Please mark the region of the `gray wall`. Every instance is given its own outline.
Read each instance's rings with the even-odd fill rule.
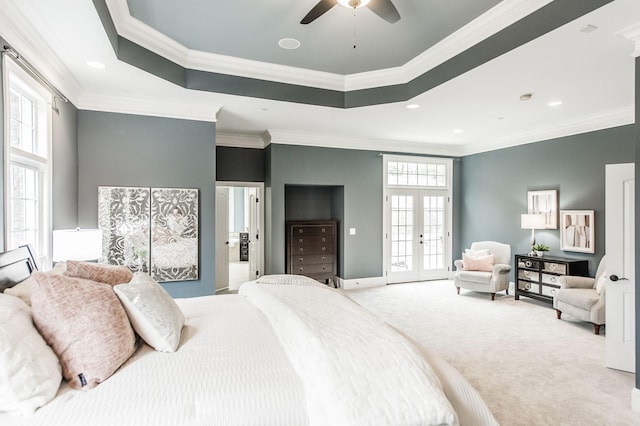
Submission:
[[[634,161],[634,126],[630,125],[478,154],[464,157],[461,161],[459,219],[458,235],[460,247],[468,247],[472,241],[489,239],[501,241],[511,245],[513,254],[529,252],[530,231],[520,229],[520,215],[527,212],[527,191],[553,189],[558,190],[559,209],[595,210],[595,234],[596,254],[591,254],[560,251],[559,230],[536,230],[536,241],[551,246],[550,254],[589,260],[590,270],[593,275],[605,248],[605,165]],[[454,253],[454,258],[459,254],[459,250]]]
[[[200,209],[199,280],[163,283],[164,288],[175,298],[214,294],[215,262],[215,240],[214,236],[215,212],[215,123],[89,111],[81,110],[78,115],[79,203],[79,224],[83,227],[97,227],[97,186],[132,186],[199,189]]]
[[[260,149],[229,147],[220,146],[216,148],[216,181],[223,181],[252,182],[263,182],[265,177],[265,150]]]
[[[340,222],[341,262],[342,278],[348,279],[353,278],[378,277],[382,275],[382,186],[383,182],[382,167],[382,159],[377,152],[271,144],[265,152],[266,164],[266,221],[267,225],[266,246],[266,273],[283,273],[285,269],[285,185],[315,185],[344,187],[342,196],[344,216]],[[352,227],[357,229],[357,235],[346,235],[344,230]],[[334,206],[334,211],[329,210],[329,214],[339,214]],[[335,194],[330,199],[336,200]]]

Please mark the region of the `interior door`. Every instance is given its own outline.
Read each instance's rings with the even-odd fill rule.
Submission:
[[[606,300],[606,367],[635,373],[635,237],[635,195],[634,164],[606,165],[606,230],[607,275]]]
[[[389,190],[386,202],[388,223],[386,235],[387,241],[387,283],[394,283],[446,278],[448,273],[447,266],[449,262],[447,253],[450,236],[448,228],[448,197],[440,191],[436,191],[421,189],[407,189],[395,188]]]
[[[229,234],[229,188],[222,188],[218,187],[216,190],[216,207],[215,230],[215,244],[216,250],[215,263],[216,267],[215,272],[215,292],[229,287],[229,242],[228,238]]]

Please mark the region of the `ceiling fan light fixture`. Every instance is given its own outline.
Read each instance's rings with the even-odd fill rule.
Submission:
[[[371,0],[337,0],[338,3],[343,6],[352,9],[356,9],[367,5],[370,1]]]

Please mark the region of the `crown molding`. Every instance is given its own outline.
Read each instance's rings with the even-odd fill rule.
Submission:
[[[476,19],[404,65],[392,68],[348,75],[343,75],[245,59],[192,50],[147,25],[130,15],[126,0],[105,0],[118,34],[123,37],[173,62],[186,68],[258,79],[332,90],[347,91],[365,89],[406,83],[467,49],[549,3],[553,0],[519,0],[503,1]]]
[[[270,129],[266,132],[265,139],[274,144],[310,146],[329,148],[390,152],[452,156],[459,156],[461,147],[457,145],[450,145],[427,142],[406,141],[375,139],[353,138],[336,135],[318,134],[292,131],[277,129]],[[394,147],[390,151],[389,147]]]
[[[266,145],[262,135],[258,134],[235,133],[217,132],[216,135],[216,146],[235,147],[242,148],[263,149]]]
[[[632,25],[617,32],[616,34],[629,40],[634,43],[634,50],[632,53],[632,57],[640,57],[640,23],[635,23],[637,24]]]
[[[489,142],[481,142],[468,144],[464,146],[460,153],[463,156],[516,146],[530,143],[547,141],[558,138],[632,124],[635,122],[634,113],[634,109],[630,107],[616,111],[612,111],[606,114],[595,116],[553,126],[543,128],[529,132],[518,134],[511,137]]]
[[[0,14],[0,28],[2,28],[2,36],[6,41],[12,47],[29,62],[48,80],[75,105],[77,105],[78,96],[84,89],[75,77],[59,58],[46,41],[34,27],[36,23],[25,18],[24,9],[32,7],[28,2],[19,1],[17,6],[11,1],[5,1],[2,6],[3,10]],[[43,24],[42,28],[47,28]]]
[[[116,95],[107,95],[94,94],[81,96],[79,100],[78,109],[140,115],[210,122],[216,122],[218,114],[222,106],[207,103],[182,102],[177,100],[150,98],[135,98]]]

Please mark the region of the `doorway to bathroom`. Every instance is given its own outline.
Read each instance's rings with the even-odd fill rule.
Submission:
[[[247,281],[253,280],[260,276],[264,263],[262,230],[264,225],[264,220],[262,204],[264,187],[263,183],[243,182],[218,182],[216,186],[216,273],[215,292],[221,292],[228,291],[232,292],[237,291],[241,284]]]

